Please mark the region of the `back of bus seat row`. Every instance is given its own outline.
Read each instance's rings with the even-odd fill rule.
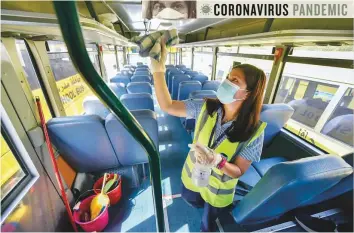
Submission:
[[[48,121],[47,125],[49,134],[52,142],[59,151],[64,160],[77,172],[97,172],[108,169],[112,169],[124,166],[129,166],[146,163],[148,162],[148,156],[142,147],[130,134],[113,114],[109,114],[105,120],[97,116],[91,115],[64,117],[54,118]],[[156,147],[158,147],[158,130],[156,114],[149,110],[132,111],[132,113],[153,141]]]

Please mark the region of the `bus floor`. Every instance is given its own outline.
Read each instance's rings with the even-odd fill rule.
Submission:
[[[157,115],[159,130],[159,148],[161,159],[162,185],[165,223],[167,232],[199,232],[202,213],[202,209],[196,209],[188,205],[180,196],[182,184],[181,179],[181,173],[185,159],[189,150],[188,145],[192,140],[190,136],[183,127],[178,117],[171,116],[161,111],[154,96],[155,111]],[[125,194],[121,203],[110,208],[110,222],[104,231],[111,232],[156,232],[156,224],[150,179],[146,178],[138,189],[130,190],[130,194]],[[123,190],[129,190],[123,187]]]

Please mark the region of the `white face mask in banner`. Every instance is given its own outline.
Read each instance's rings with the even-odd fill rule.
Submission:
[[[184,19],[188,18],[188,14],[183,14],[171,8],[165,8],[156,15],[155,18],[162,19]]]
[[[233,83],[227,79],[225,79],[220,85],[217,91],[217,97],[221,103],[225,104],[229,104],[235,101],[241,100],[245,100],[243,99],[234,99],[235,94],[240,90],[245,90],[247,89],[242,89],[237,85]]]

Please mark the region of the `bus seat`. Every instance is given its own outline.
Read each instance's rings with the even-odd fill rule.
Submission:
[[[117,96],[120,97],[124,94],[127,94],[127,90],[125,86],[125,84],[121,83],[109,83],[108,85]]]
[[[293,119],[308,126],[313,127],[316,125],[320,117],[329,103],[322,101],[322,99],[317,98],[315,99],[311,99],[293,100],[287,103],[292,107],[293,107],[295,111],[292,118]]]
[[[187,68],[186,67],[186,66],[182,64],[178,65],[176,65],[176,68],[181,69]]]
[[[330,120],[336,117],[349,114],[354,114],[354,110],[346,107],[340,106],[338,106],[333,113],[330,118]]]
[[[149,68],[141,67],[139,67],[134,70],[136,71],[145,71],[149,72]]]
[[[193,77],[199,74],[197,71],[186,71],[185,74],[191,76],[189,77]]]
[[[190,76],[182,74],[183,75],[174,75],[172,78],[172,89],[171,89],[172,91],[171,96],[173,100],[177,100],[178,97],[178,93],[179,85],[182,81],[191,81]]]
[[[208,78],[206,75],[203,74],[199,74],[192,77],[193,82],[194,81],[198,81],[202,84],[209,79]]]
[[[170,93],[172,93],[172,80],[173,76],[178,75],[183,75],[183,73],[181,71],[177,70],[171,70],[168,75],[167,80],[168,88]]]
[[[126,75],[117,75],[109,80],[111,81],[109,82],[114,83],[123,83],[124,85],[128,85],[126,84],[130,83],[130,77]]]
[[[201,90],[197,91],[191,92],[189,98],[193,99],[197,99],[212,98],[216,98],[216,92],[211,90]]]
[[[149,75],[133,75],[131,78],[131,82],[146,82],[151,83],[151,79]]]
[[[140,110],[147,109],[153,111],[154,111],[154,107],[152,95],[151,95],[147,93],[135,93],[133,94],[128,94],[122,95],[120,99],[121,101],[127,109],[132,110]]]
[[[59,151],[64,160],[77,172],[93,172],[101,170],[115,168],[121,165],[120,164],[109,139],[104,124],[104,120],[97,116],[91,115],[84,115],[82,116],[59,117],[50,119],[47,124],[48,131],[52,142]]]
[[[111,113],[109,109],[105,106],[102,103],[96,96],[86,96],[83,102],[83,107],[85,111],[85,115],[95,115],[99,116],[104,119],[107,115]]]
[[[148,68],[148,65],[140,64],[141,63],[137,64],[137,68]]]
[[[135,70],[134,75],[148,75],[149,76],[150,75],[149,71],[136,71]]]
[[[177,68],[173,67],[166,67],[165,78],[167,86],[168,84],[168,74],[172,71],[176,71],[181,73]]]
[[[132,82],[127,85],[127,88],[126,88],[129,94],[136,93],[147,93],[151,95],[152,95],[152,87],[150,83],[148,82]]]
[[[180,70],[184,73],[188,71],[193,71],[189,68],[180,68]]]
[[[288,160],[283,157],[273,157],[271,158],[263,159],[258,162],[256,162],[252,163],[252,165],[260,176],[263,177],[268,170],[275,165],[281,163],[281,162],[285,162]]]
[[[124,166],[126,166],[144,163],[148,163],[148,156],[144,149],[131,135],[114,115],[112,113],[106,117],[105,125],[109,138],[113,146],[113,148],[120,162]],[[153,111],[147,110],[140,110],[138,111],[131,111],[131,112],[147,133],[150,137],[158,149],[158,128],[156,115]]]
[[[267,123],[267,126],[265,130],[264,137],[264,145],[267,146],[275,136],[275,135],[279,133],[281,129],[291,117],[294,113],[294,109],[290,106],[287,104],[263,104],[260,116],[260,118],[262,121]]]
[[[188,99],[190,93],[194,91],[201,90],[202,86],[200,82],[198,81],[184,81],[180,82],[178,90],[178,100],[183,100]]]
[[[202,90],[211,90],[216,92],[220,85],[221,84],[220,81],[212,80],[208,80],[204,82],[203,85]]]
[[[134,74],[133,73],[130,69],[127,69],[125,68],[121,70],[117,75],[121,75],[130,77]]]
[[[336,139],[341,141],[352,146],[354,145],[353,138],[353,129],[354,115],[352,114],[348,114],[346,115],[338,116],[334,118],[325,124],[322,130],[322,133]]]
[[[288,162],[280,163],[270,168],[264,176],[255,186],[235,207],[232,212],[236,222],[244,225],[266,221],[282,215],[289,211],[302,206],[308,201],[319,196],[339,183],[342,179],[353,174],[353,168],[340,157],[333,155],[321,155]],[[340,190],[337,194],[341,194]],[[321,199],[326,201],[326,198]]]
[[[175,68],[175,66],[173,65],[166,65],[166,69],[171,68]],[[176,65],[176,67],[177,67],[177,66]]]

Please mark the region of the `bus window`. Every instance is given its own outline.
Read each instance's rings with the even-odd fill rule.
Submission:
[[[285,128],[327,152],[342,155],[348,153],[352,149],[348,146],[345,146],[337,141],[345,142],[348,145],[352,144],[347,134],[351,134],[351,130],[347,128],[343,129],[343,122],[351,120],[350,124],[344,126],[353,125],[351,117],[353,113],[352,88],[347,91],[345,97],[340,96],[342,92],[338,92],[339,88],[343,90],[342,86],[353,85],[352,77],[354,76],[354,70],[343,68],[286,62],[274,102],[277,103],[286,103],[293,107],[295,111],[293,115],[286,125]],[[338,98],[342,98],[340,105],[334,109],[330,103],[333,101],[338,101]],[[337,124],[336,121],[341,121],[341,124]],[[338,130],[343,133],[339,136]],[[329,128],[334,126],[338,128]],[[334,138],[339,140],[332,140]]]
[[[83,105],[83,101],[85,97],[93,94],[73,65],[66,47],[63,42],[55,41],[48,41],[49,49],[48,55],[50,62],[51,67],[54,75],[61,100],[63,104],[67,116],[80,115],[84,113]]]
[[[91,61],[93,65],[97,72],[101,75],[100,67],[99,62],[97,46],[94,44],[86,44],[86,48],[89,55]]]
[[[353,139],[353,135],[354,113],[354,89],[349,87],[345,94],[330,117],[325,124],[321,132],[322,133],[332,138],[336,139],[349,145],[353,147],[354,146]]]
[[[112,77],[116,76],[117,72],[118,72],[117,68],[116,57],[114,46],[108,45],[110,46],[104,45],[103,46],[103,61],[108,79],[112,78]]]
[[[245,63],[253,65],[261,69],[265,72],[268,81],[268,79],[272,68],[273,62],[274,61],[268,60],[259,59],[251,58],[237,57],[237,54],[227,55],[224,54],[219,52],[217,60],[216,75],[216,80],[220,80],[221,81],[226,78],[226,76],[229,72],[235,62],[240,63]]]
[[[140,62],[144,64],[149,64],[149,58],[145,57],[141,57],[138,52],[138,48],[136,47],[132,47],[134,48],[128,48],[129,53],[127,54],[128,58],[128,63],[131,65],[135,65],[135,66]]]
[[[239,49],[239,53],[244,54],[256,54],[271,55],[272,53],[273,46],[262,46],[256,47],[244,46],[240,46]]]
[[[345,59],[354,60],[353,46],[349,45],[342,45],[340,46],[325,46],[321,47],[317,46],[313,46],[295,47],[291,56],[307,57],[328,58]]]
[[[210,79],[211,79],[212,71],[212,65],[213,59],[212,48],[204,47],[197,47],[199,48],[195,48],[193,62],[194,67],[193,68],[194,71],[200,72],[206,75]]]
[[[47,121],[52,118],[52,116],[46,100],[44,96],[43,90],[42,90],[37,76],[35,71],[28,51],[25,44],[24,40],[16,40],[16,47],[19,57],[22,66],[25,72],[25,74],[33,95],[33,97],[39,97],[41,101],[44,115],[46,120]]]
[[[191,52],[191,48],[183,48],[181,49],[182,53],[182,65],[184,65],[188,68],[191,68],[192,56]]]
[[[1,194],[1,201],[3,201],[7,196],[27,174],[24,171],[21,167],[13,152],[10,148],[8,142],[4,139],[3,134],[3,130],[1,133],[1,158],[0,162],[1,168],[1,176],[0,180]]]
[[[124,58],[123,47],[118,46],[117,48],[117,52],[119,65],[119,71],[123,69],[124,67]]]

